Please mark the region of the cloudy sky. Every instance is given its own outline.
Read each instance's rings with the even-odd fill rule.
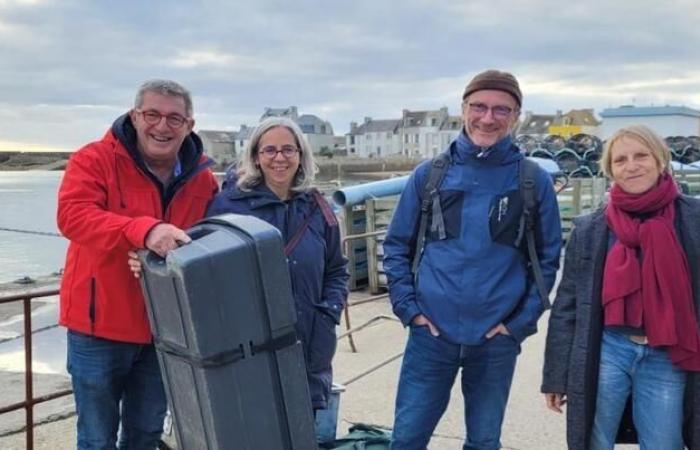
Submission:
[[[354,0],[350,1],[270,0],[243,1],[125,0],[0,0],[0,150],[69,150],[100,137],[114,118],[131,108],[135,91],[143,80],[156,77],[173,78],[193,91],[197,129],[237,130],[242,123],[255,124],[266,106],[279,107],[297,105],[301,113],[315,114],[331,122],[337,135],[347,132],[350,121],[400,117],[402,109],[435,109],[447,105],[452,114],[458,114],[460,94],[469,77],[486,68],[508,69],[519,78],[524,95],[524,109],[540,113],[588,107],[600,110],[624,104],[684,105],[700,109],[700,8],[696,0],[551,1],[547,0]]]

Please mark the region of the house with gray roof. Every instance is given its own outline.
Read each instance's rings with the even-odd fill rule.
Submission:
[[[607,139],[617,130],[623,127],[635,124],[645,125],[657,132],[661,137],[676,136],[687,136],[700,135],[700,111],[684,106],[658,106],[640,107],[629,105],[624,105],[619,107],[605,109],[599,114],[603,119],[598,136],[602,139]]]
[[[516,128],[515,135],[529,135],[540,139],[546,137],[549,133],[549,128],[552,124],[556,116],[547,114],[535,114],[531,111],[526,111],[523,117]]]
[[[431,157],[436,155],[448,146],[460,133],[462,129],[462,116],[450,116],[446,106],[438,110],[411,111],[404,108],[401,119],[388,119],[376,120],[366,116],[362,124],[351,122],[350,131],[346,136],[346,145],[348,154],[363,157],[395,155],[418,156]]]
[[[369,157],[378,156],[386,156],[399,153],[401,150],[398,129],[399,131],[400,119],[388,119],[376,120],[366,116],[363,123],[359,125],[355,122],[351,122],[350,127],[350,131],[346,136],[346,142],[347,154],[350,156]]]
[[[335,143],[332,125],[327,121],[322,120],[318,116],[310,114],[305,114],[299,115],[297,106],[291,106],[286,108],[274,108],[266,107],[260,119],[261,121],[269,117],[285,117],[290,119],[297,123],[308,140],[311,147],[314,153],[318,153],[322,151],[333,151]]]
[[[218,165],[227,165],[234,161],[236,154],[236,132],[209,130],[200,130],[196,132],[202,141],[205,154],[212,158]]]
[[[419,156],[432,157],[437,155],[442,149],[442,144],[440,138],[440,128],[444,122],[448,120],[449,116],[447,107],[443,107],[438,110],[414,111],[410,111],[405,109],[402,111],[401,130],[402,154],[409,156]]]
[[[448,115],[443,122],[440,127],[438,132],[440,137],[440,149],[446,149],[450,144],[454,140],[458,137],[461,132],[463,128],[463,120],[461,116],[450,116]]]
[[[245,150],[256,127],[251,127],[244,124],[240,126],[239,131],[235,133],[236,139],[236,148],[239,154],[242,154]]]
[[[296,106],[292,106],[284,108],[277,108],[265,107],[264,111],[260,118],[261,123],[265,119],[269,117],[286,117],[291,119],[296,122],[298,118],[298,110]]]

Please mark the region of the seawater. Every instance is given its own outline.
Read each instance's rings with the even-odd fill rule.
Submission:
[[[58,233],[56,222],[57,192],[63,173],[62,171],[2,171],[0,175],[0,228],[8,228],[53,233]],[[11,281],[24,276],[34,277],[47,275],[56,272],[62,268],[68,243],[64,237],[45,236],[0,230],[0,283]]]
[[[58,271],[63,267],[68,241],[62,237],[36,235],[1,230],[5,228],[52,233],[59,233],[56,223],[57,193],[63,175],[63,171],[0,171],[0,283],[12,281],[25,276],[34,277],[49,275]],[[318,186],[325,194],[337,189],[337,182],[318,180]],[[346,186],[364,182],[368,180],[352,179],[343,182]]]

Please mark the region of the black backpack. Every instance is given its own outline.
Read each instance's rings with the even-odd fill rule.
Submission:
[[[517,236],[514,246],[520,249],[523,237],[527,244],[526,259],[531,270],[537,286],[544,310],[551,308],[551,305],[539,262],[537,251],[535,232],[536,221],[538,212],[538,204],[535,181],[539,167],[537,163],[527,158],[523,158],[519,163],[519,189],[523,202],[523,211],[520,218]],[[412,271],[415,277],[424,248],[426,230],[429,216],[432,212],[431,232],[437,233],[440,239],[444,239],[446,236],[439,195],[439,189],[451,161],[451,157],[448,150],[433,158],[421,196],[421,215],[412,267]]]

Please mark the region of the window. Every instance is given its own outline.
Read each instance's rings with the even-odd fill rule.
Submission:
[[[308,134],[314,134],[314,126],[312,125],[307,124],[305,125],[300,125],[300,129],[301,129],[303,133]]]
[[[320,128],[320,134],[326,134],[326,127],[325,125],[321,125]]]
[[[355,144],[355,137],[354,135],[350,135],[350,144],[353,145]],[[354,149],[353,152],[354,154]]]
[[[432,118],[431,121],[431,126],[436,126],[437,124],[437,120],[436,118]]]

